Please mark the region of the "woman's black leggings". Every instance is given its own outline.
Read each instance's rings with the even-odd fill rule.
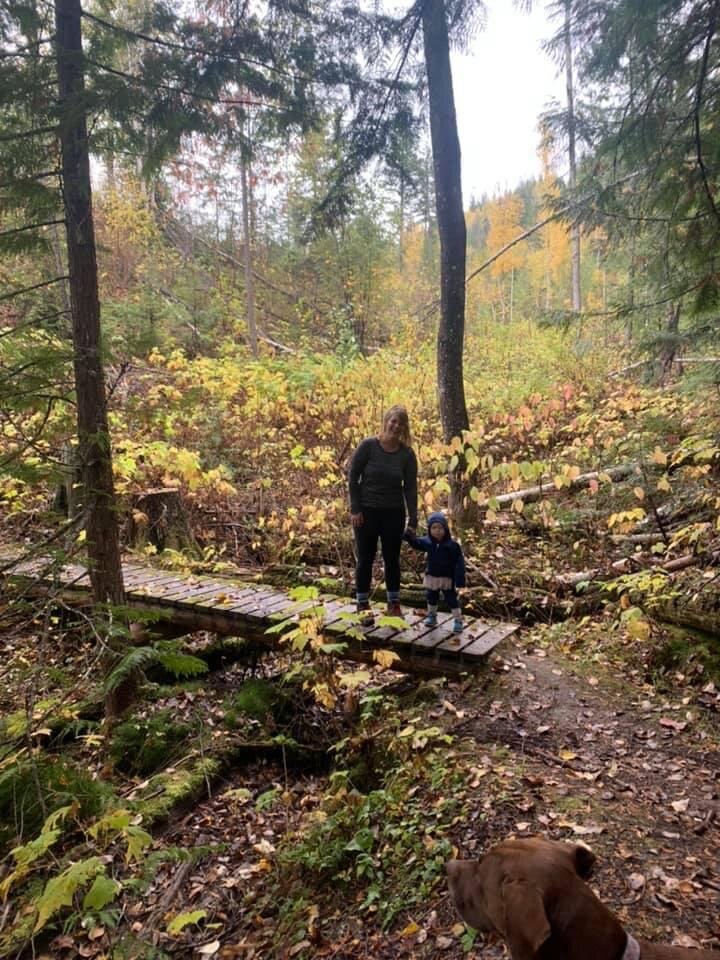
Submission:
[[[378,538],[380,539],[384,568],[386,589],[390,592],[397,592],[400,588],[400,551],[405,525],[405,511],[399,509],[363,508],[363,525],[354,529],[357,553],[356,576],[356,589],[358,594],[368,594],[370,590],[373,563],[376,555]]]

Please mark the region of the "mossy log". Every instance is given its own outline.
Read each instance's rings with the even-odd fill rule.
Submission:
[[[720,596],[714,590],[712,593],[697,595],[693,597],[678,597],[647,607],[648,611],[653,617],[665,622],[693,628],[720,638]]]

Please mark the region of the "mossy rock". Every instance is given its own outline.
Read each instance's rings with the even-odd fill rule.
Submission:
[[[181,743],[187,739],[191,732],[189,724],[174,722],[169,710],[164,710],[148,718],[128,720],[114,728],[110,752],[114,764],[118,769],[130,774],[146,776],[169,764]]]

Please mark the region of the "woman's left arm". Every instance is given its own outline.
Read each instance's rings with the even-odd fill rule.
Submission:
[[[418,515],[418,493],[417,484],[418,464],[416,456],[414,451],[411,447],[407,447],[407,454],[405,462],[403,482],[404,486],[404,493],[408,516],[408,527],[414,531],[417,527]]]

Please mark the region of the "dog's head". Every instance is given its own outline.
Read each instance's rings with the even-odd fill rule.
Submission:
[[[450,860],[446,866],[451,896],[463,920],[481,932],[495,931],[503,937],[510,947],[514,960],[530,960],[551,935],[551,927],[546,911],[545,901],[550,887],[567,885],[569,879],[589,878],[595,859],[593,852],[581,845],[547,840],[539,837],[505,841],[492,848],[481,860]]]

